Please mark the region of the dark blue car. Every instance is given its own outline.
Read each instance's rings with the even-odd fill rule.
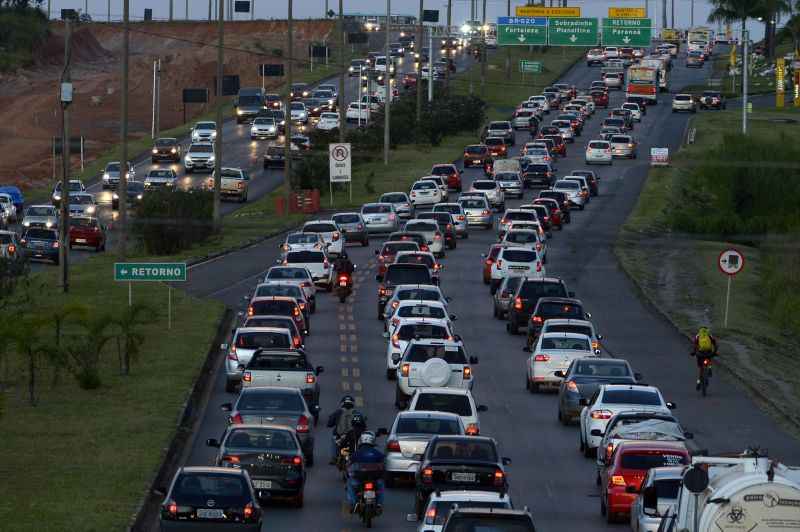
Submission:
[[[24,197],[21,191],[18,187],[14,186],[0,186],[0,193],[8,194],[11,198],[17,210],[18,215],[21,217],[23,212],[24,202]]]
[[[38,228],[29,228],[22,236],[20,240],[26,257],[32,259],[47,260],[59,265],[59,239],[58,231],[54,229]]]

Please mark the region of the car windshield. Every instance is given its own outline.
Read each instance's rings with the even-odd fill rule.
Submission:
[[[177,145],[177,140],[173,138],[164,138],[160,139],[157,139],[155,143],[156,147],[168,147]]]
[[[298,251],[287,253],[285,260],[288,264],[296,263],[322,263],[326,261],[326,257],[324,253],[320,251]]]
[[[291,297],[299,300],[304,299],[302,291],[299,286],[291,284],[267,284],[265,285],[260,285],[257,289],[255,295],[257,297]]]
[[[207,122],[205,123],[198,123],[195,127],[195,129],[200,130],[212,130],[216,129],[216,127],[215,123]]]
[[[520,291],[520,296],[527,299],[545,297],[565,297],[567,294],[563,284],[554,282],[532,281],[527,281],[522,284]]]
[[[258,410],[285,411],[293,411],[302,412],[305,408],[303,401],[298,393],[256,388],[242,393],[235,407],[237,411]]]
[[[399,420],[395,429],[395,433],[399,435],[410,434],[449,435],[457,435],[461,433],[460,426],[457,419],[416,418],[412,416],[403,416]]]
[[[420,181],[415,183],[412,187],[413,190],[429,190],[434,189],[437,187],[436,183],[430,180],[426,180],[424,181]]]
[[[364,205],[361,212],[364,214],[376,214],[391,213],[392,209],[391,205],[385,204],[386,205],[374,204]]]
[[[490,137],[485,140],[485,144],[488,146],[493,146],[504,145],[504,140],[500,138],[494,137]]]
[[[659,479],[654,481],[654,485],[656,490],[656,495],[659,500],[668,499],[677,499],[682,483],[681,479]]]
[[[545,324],[545,332],[553,332],[570,333],[583,334],[590,337],[593,336],[591,327],[582,325],[572,324]]]
[[[548,302],[541,303],[537,312],[540,316],[549,317],[558,317],[568,319],[581,319],[585,317],[581,307],[577,305],[568,303]]]
[[[688,459],[684,454],[661,452],[650,452],[646,453],[634,452],[627,452],[622,455],[620,464],[623,469],[648,470],[657,467],[680,466],[688,463]]]
[[[497,462],[497,456],[495,447],[490,441],[480,440],[469,438],[455,440],[451,439],[440,440],[436,440],[429,454],[432,459],[476,460],[490,462]],[[478,530],[484,530],[480,528]]]
[[[381,252],[381,255],[393,255],[400,251],[419,251],[419,246],[416,242],[410,241],[404,241],[402,242],[389,242],[384,245]]]
[[[212,153],[213,149],[211,145],[192,145],[189,149],[190,154],[191,153]],[[117,171],[119,170],[117,167]]]
[[[593,141],[589,143],[589,148],[591,149],[595,149],[604,150],[609,148],[609,144],[606,142],[597,142]]]
[[[270,269],[266,277],[268,279],[274,280],[285,279],[305,280],[310,277],[309,273],[303,268],[295,268],[288,267],[284,268],[276,268]]]
[[[56,231],[49,230],[43,229],[29,229],[23,236],[23,238],[30,239],[54,240],[58,240],[58,235]]]
[[[514,182],[519,181],[519,176],[515,173],[499,173],[495,175],[495,181],[510,182]]]
[[[473,154],[479,154],[483,153],[486,148],[483,146],[469,146],[464,150],[468,153]]]
[[[288,334],[283,332],[264,331],[262,332],[244,332],[236,334],[235,346],[238,348],[250,349],[261,348],[291,348],[291,343]]]
[[[362,222],[360,216],[356,214],[338,214],[333,216],[333,218],[337,224],[350,224]]]
[[[413,222],[409,223],[405,226],[406,231],[418,232],[422,233],[429,232],[435,232],[438,228],[435,222],[426,222],[421,221],[417,222]]]
[[[535,261],[538,255],[535,252],[526,250],[505,250],[502,255],[503,259],[508,261],[518,263],[518,262],[527,263]]]
[[[658,406],[662,405],[659,393],[649,390],[631,389],[626,388],[622,389],[606,389],[603,394],[602,402],[606,404],[628,404],[641,405]]]
[[[453,345],[438,345],[417,343],[412,345],[407,352],[406,359],[409,362],[415,362],[424,363],[434,358],[442,359],[449,364],[467,364],[467,357],[462,347]]]
[[[541,349],[564,350],[572,350],[589,351],[590,349],[589,339],[572,337],[542,337]]]
[[[474,181],[472,187],[473,189],[478,190],[493,190],[497,188],[497,184],[493,181]]]
[[[49,207],[29,207],[26,211],[25,216],[55,216],[55,212],[53,208]]]
[[[170,178],[174,177],[173,171],[169,170],[152,170],[148,173],[148,177],[155,178]]]

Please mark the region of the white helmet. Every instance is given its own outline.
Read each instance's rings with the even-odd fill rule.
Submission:
[[[374,433],[369,431],[365,431],[367,432],[362,433],[359,439],[359,445],[363,445],[365,444],[373,446],[375,445],[376,437]]]

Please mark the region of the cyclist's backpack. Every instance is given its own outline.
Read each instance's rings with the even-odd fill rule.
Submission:
[[[700,352],[713,352],[713,343],[708,328],[704,327],[701,327],[698,332],[698,348]]]

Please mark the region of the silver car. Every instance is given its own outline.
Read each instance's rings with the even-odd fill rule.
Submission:
[[[507,121],[496,121],[490,123],[487,129],[485,137],[499,137],[503,138],[505,143],[513,146],[515,143],[515,134],[511,122]]]
[[[54,228],[58,226],[59,215],[57,209],[51,205],[32,205],[26,209],[23,217],[22,224],[24,228]]]
[[[262,348],[278,348],[287,349],[292,347],[292,335],[288,329],[268,327],[241,327],[236,329],[231,340],[231,344],[221,344],[220,349],[227,352],[226,361],[226,391],[230,392],[235,391],[235,387],[241,380],[243,371],[242,367],[247,365],[255,352]]]
[[[469,238],[467,218],[464,208],[458,203],[438,203],[433,208],[433,212],[447,212],[451,214],[453,219],[456,235],[466,239]]]
[[[362,206],[361,212],[366,228],[369,233],[390,233],[398,230],[399,226],[398,221],[398,216],[392,203],[369,203]]]
[[[187,173],[191,173],[195,170],[202,169],[213,171],[215,167],[215,154],[213,144],[209,142],[199,142],[191,144],[184,158],[184,166]]]
[[[112,161],[107,164],[102,175],[102,186],[103,190],[116,188],[120,180],[121,165],[119,161]],[[134,165],[129,162],[128,165],[127,180],[129,181],[134,179],[135,175]]]
[[[493,212],[487,200],[482,197],[473,196],[460,199],[459,203],[464,210],[467,220],[468,225],[478,225],[483,226],[487,229],[493,228],[494,224],[494,217]]]
[[[499,172],[493,177],[505,194],[503,195],[512,196],[519,199],[523,197],[523,185],[520,176],[518,172]]]
[[[493,314],[496,319],[505,319],[517,289],[524,278],[523,276],[513,275],[504,278],[501,282],[499,287],[493,296]]]
[[[631,136],[627,135],[613,135],[610,140],[612,152],[612,156],[618,158],[628,158],[635,159],[637,156],[636,144]]]
[[[695,102],[691,94],[676,94],[673,99],[672,104],[672,112],[685,111],[693,113],[697,112]]]
[[[657,532],[663,516],[673,512],[677,504],[678,494],[682,484],[682,475],[685,467],[679,466],[669,466],[667,467],[658,467],[648,470],[645,478],[642,483],[641,494],[646,489],[651,488],[655,490],[656,496],[655,500],[656,506],[652,508],[645,508],[645,497],[640,496],[635,499],[631,507],[630,518],[632,532]]]
[[[485,180],[477,180],[473,181],[470,190],[484,193],[492,206],[501,210],[505,210],[505,198],[503,190],[495,180],[483,179]]]
[[[360,242],[362,246],[368,246],[369,242],[368,225],[362,215],[356,212],[336,213],[331,217],[339,228],[346,242]]]
[[[585,207],[586,199],[582,193],[582,189],[579,183],[575,181],[563,180],[564,179],[557,181],[553,187],[553,190],[566,193],[570,203],[582,211]]]
[[[97,213],[97,205],[92,195],[87,193],[69,193],[69,199],[68,208],[70,216],[95,216]]]
[[[381,195],[379,199],[379,203],[391,203],[394,207],[396,213],[398,217],[408,219],[412,218],[414,214],[414,208],[407,193],[403,192],[389,192]]]
[[[144,185],[147,190],[151,190],[164,187],[172,188],[176,185],[177,175],[173,169],[150,169],[146,175],[144,181]]]
[[[611,146],[609,142],[605,140],[591,140],[588,145],[585,154],[585,164],[592,164],[599,163],[611,165],[613,160]]]
[[[551,122],[551,126],[557,127],[561,135],[565,142],[569,142],[571,143],[575,141],[575,136],[571,124],[570,120],[555,120]]]
[[[216,123],[212,121],[200,121],[202,122],[197,122],[191,131],[191,142],[195,143],[198,142],[211,142],[215,140],[217,135],[216,127]]]
[[[386,440],[385,466],[387,485],[391,486],[398,477],[412,478],[416,473],[427,445],[434,436],[443,435],[465,435],[465,429],[460,417],[455,413],[432,411],[403,411],[398,413]]]
[[[250,134],[251,139],[268,139],[277,138],[278,134],[278,127],[273,117],[256,117],[251,125]]]

